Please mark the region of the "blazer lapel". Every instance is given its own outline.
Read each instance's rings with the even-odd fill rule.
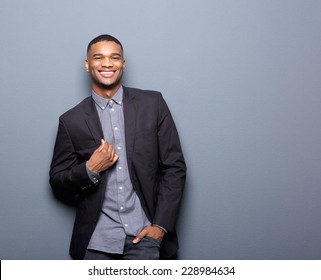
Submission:
[[[93,98],[89,98],[86,110],[85,112],[86,116],[85,121],[92,136],[95,141],[96,141],[97,145],[100,145],[100,140],[104,138],[103,130],[102,129],[97,110],[96,111],[95,105],[92,99]]]
[[[134,143],[136,126],[136,110],[137,110],[134,96],[130,93],[130,89],[123,87],[124,91],[124,98],[123,102],[124,108],[124,123],[125,131],[126,151],[127,155],[128,163],[131,161],[134,147]]]

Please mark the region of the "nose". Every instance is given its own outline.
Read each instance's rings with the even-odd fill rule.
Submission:
[[[102,67],[112,67],[113,66],[112,62],[110,58],[107,57],[103,59],[102,62]]]

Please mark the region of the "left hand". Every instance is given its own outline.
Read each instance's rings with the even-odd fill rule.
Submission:
[[[134,238],[133,243],[136,244],[140,242],[144,237],[149,237],[160,241],[161,242],[166,232],[159,227],[155,226],[149,226],[147,227],[146,227]]]

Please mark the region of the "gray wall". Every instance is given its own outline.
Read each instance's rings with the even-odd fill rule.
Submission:
[[[278,0],[175,0],[71,1],[1,0],[0,17],[0,89],[1,95],[0,112],[1,138],[0,259],[69,259],[68,249],[75,211],[53,199],[48,182],[48,172],[59,116],[90,93],[89,80],[83,68],[86,44],[94,37],[102,33],[112,33],[123,42],[127,63],[125,85],[162,91],[172,111],[180,133],[189,171],[184,200],[178,226],[181,243],[180,259],[321,259],[321,253],[321,145],[321,93],[321,5],[320,1]]]

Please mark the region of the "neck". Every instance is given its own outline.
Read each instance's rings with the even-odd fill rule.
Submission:
[[[98,87],[94,85],[92,85],[92,90],[98,95],[102,97],[107,99],[111,99],[116,93],[121,86],[121,84],[118,84],[111,87],[103,87],[105,88]]]

